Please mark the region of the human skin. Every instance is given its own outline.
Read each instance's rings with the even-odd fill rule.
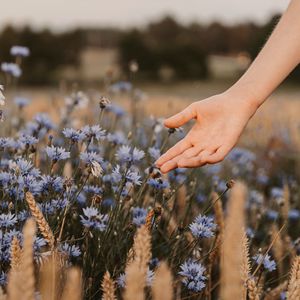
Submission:
[[[261,105],[278,86],[300,62],[300,0],[292,0],[267,42],[261,51],[245,73],[234,85],[224,92],[209,98],[193,103],[177,114],[165,120],[164,125],[169,128],[178,128],[194,118],[194,124],[186,136],[159,158],[156,162],[156,166],[159,167],[162,173],[166,173],[175,168],[191,168],[198,167],[208,164],[213,164],[222,161],[235,145],[247,124],[250,119]]]

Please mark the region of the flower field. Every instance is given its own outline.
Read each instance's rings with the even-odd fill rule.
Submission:
[[[1,120],[0,135],[0,299],[102,299],[106,300],[119,299],[131,300],[154,299],[221,299],[225,300],[238,299],[300,299],[300,239],[300,192],[297,150],[289,151],[298,142],[284,132],[265,147],[256,147],[248,140],[245,147],[235,147],[222,163],[191,170],[178,168],[165,176],[155,166],[155,161],[166,149],[184,136],[188,128],[164,129],[162,119],[148,116],[144,109],[144,93],[129,81],[112,82],[108,79],[103,91],[82,91],[76,86],[67,94],[62,94],[54,106],[55,116],[40,112],[29,118],[26,109],[35,103],[24,97],[18,87],[18,79],[22,74],[22,62],[30,52],[25,47],[13,47],[11,53],[16,63],[3,63],[1,67],[5,80],[0,89]],[[125,95],[129,100],[126,110],[113,101]],[[131,72],[135,74],[139,66],[132,64]]]

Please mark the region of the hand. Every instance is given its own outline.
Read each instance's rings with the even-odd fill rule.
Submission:
[[[208,164],[213,164],[222,161],[231,149],[234,147],[247,123],[256,110],[251,101],[237,98],[236,96],[224,93],[194,103],[190,105],[181,112],[165,120],[164,125],[169,128],[174,128],[182,126],[191,119],[195,119],[196,122],[186,136],[159,158],[155,163],[164,174],[177,167],[184,168],[190,168],[199,167]]]

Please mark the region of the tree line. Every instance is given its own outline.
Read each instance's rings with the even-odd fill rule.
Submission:
[[[129,72],[128,63],[133,60],[138,62],[141,78],[154,80],[159,78],[159,72],[164,66],[173,70],[176,79],[204,79],[209,77],[208,56],[212,54],[232,55],[247,51],[251,58],[255,57],[278,21],[279,16],[272,17],[266,24],[260,25],[251,22],[229,26],[216,22],[206,25],[195,23],[184,25],[177,22],[174,18],[168,16],[156,22],[152,23],[142,29],[125,30],[108,28],[100,29],[76,29],[61,33],[55,33],[47,29],[37,31],[27,26],[21,29],[17,29],[11,26],[6,26],[0,33],[0,62],[13,60],[9,53],[12,45],[23,45],[29,47],[31,51],[30,57],[26,58],[23,63],[24,75],[21,80],[23,84],[34,85],[57,83],[59,76],[59,71],[67,65],[80,66],[80,55],[86,47],[119,48],[119,64],[125,75]],[[290,78],[300,78],[300,72],[298,67],[292,74]]]

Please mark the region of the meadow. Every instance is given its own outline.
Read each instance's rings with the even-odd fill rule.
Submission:
[[[213,94],[226,86],[201,82],[157,85],[142,84],[137,86],[134,82],[106,80],[104,87],[82,89],[77,85],[56,89],[25,90],[17,86],[21,73],[22,60],[26,58],[26,48],[18,47],[11,54],[16,63],[1,66],[4,80],[0,95],[1,112],[0,145],[0,299],[105,299],[141,300],[146,299],[164,300],[173,299],[248,299],[252,300],[267,299],[300,299],[300,242],[299,238],[300,220],[299,151],[300,147],[299,90],[291,88],[280,90],[257,114],[250,122],[240,142],[221,163],[196,169],[177,169],[164,176],[153,162],[166,150],[186,134],[188,127],[169,130],[163,126],[163,118],[183,108],[190,102]]]

